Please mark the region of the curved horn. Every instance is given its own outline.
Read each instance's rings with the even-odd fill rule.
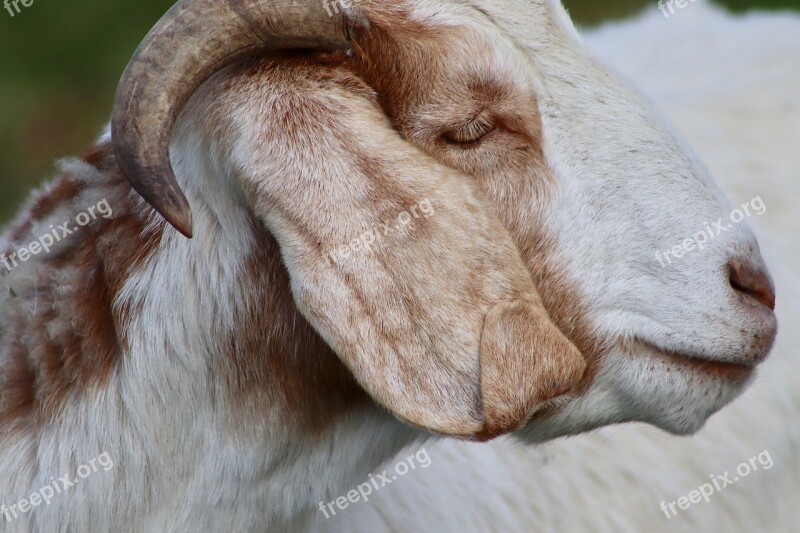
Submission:
[[[226,65],[249,56],[274,50],[297,49],[338,48],[348,44],[347,21],[341,13],[334,13],[320,0],[181,0],[170,9],[144,39],[135,53],[121,79],[117,92],[112,121],[112,137],[118,164],[135,190],[157,211],[179,231],[188,237],[192,237],[192,218],[190,206],[175,177],[169,158],[169,146],[175,121],[180,111],[197,88],[214,73]]]

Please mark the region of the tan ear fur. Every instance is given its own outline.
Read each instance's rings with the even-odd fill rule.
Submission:
[[[432,159],[401,138],[380,110],[368,86],[347,72],[298,59],[270,64],[270,75],[248,78],[255,92],[271,95],[255,114],[245,101],[231,100],[221,114],[230,117],[225,132],[235,131],[231,159],[253,212],[275,236],[290,275],[293,296],[302,314],[351,370],[361,386],[379,403],[405,422],[442,434],[484,441],[522,426],[545,401],[570,389],[583,375],[584,361],[577,349],[552,325],[512,239],[472,179]],[[246,100],[254,93],[239,91]]]

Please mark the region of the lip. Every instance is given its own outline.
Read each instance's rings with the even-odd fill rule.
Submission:
[[[712,378],[737,383],[744,383],[755,373],[756,365],[715,361],[703,358],[699,356],[677,352],[663,350],[643,341],[636,341],[636,347],[645,350],[649,355],[678,366],[694,373],[706,375]]]

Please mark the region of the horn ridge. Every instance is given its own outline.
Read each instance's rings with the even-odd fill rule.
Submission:
[[[320,1],[285,0],[180,0],[160,19],[138,47],[121,78],[117,91],[112,118],[112,140],[118,164],[132,186],[147,202],[181,233],[190,238],[193,232],[191,208],[175,176],[169,157],[169,146],[174,125],[180,112],[196,89],[221,68],[252,55],[288,49],[334,49],[348,45],[350,29],[343,13],[329,15]]]

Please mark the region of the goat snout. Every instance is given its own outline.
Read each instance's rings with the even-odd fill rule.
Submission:
[[[776,307],[776,294],[774,285],[770,275],[756,251],[751,255],[737,255],[728,261],[726,274],[734,296],[737,309],[741,314],[742,323],[743,347],[742,356],[744,364],[759,364],[766,358],[770,351],[777,335],[777,321],[774,311]]]
[[[773,311],[775,310],[776,298],[774,286],[771,278],[767,272],[753,263],[752,259],[739,257],[731,259],[728,264],[728,274],[731,287],[741,296],[750,301],[764,306]]]

